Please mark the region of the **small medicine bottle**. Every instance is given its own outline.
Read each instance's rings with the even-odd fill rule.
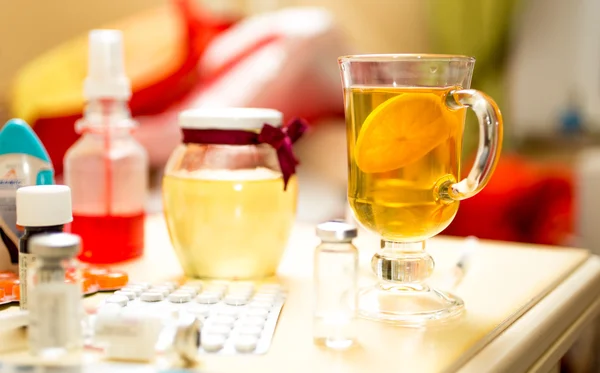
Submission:
[[[143,254],[146,191],[148,183],[148,153],[133,135],[137,124],[132,118],[129,106],[131,91],[130,81],[125,73],[123,38],[121,30],[93,30],[89,33],[88,72],[84,84],[83,94],[85,102],[83,117],[76,122],[75,129],[81,136],[66,152],[64,158],[64,181],[72,189],[73,217],[71,232],[81,237],[83,246],[78,260],[95,264],[111,264],[139,257]]]
[[[80,240],[79,236],[67,233],[38,234],[30,240],[28,248],[30,252],[37,256],[28,274],[29,298],[29,322],[28,331],[30,352],[42,358],[57,358],[71,352],[79,350],[82,346],[82,320],[83,314],[81,284],[74,258],[80,251]]]
[[[20,291],[20,309],[28,309],[27,272],[35,260],[35,256],[29,252],[28,245],[30,239],[36,235],[46,233],[55,233],[62,232],[65,224],[72,222],[71,195],[70,187],[63,185],[38,185],[19,188],[16,193],[16,205],[17,225],[23,228],[24,232],[19,241],[19,269]]]
[[[358,252],[351,240],[357,236],[357,228],[343,221],[334,220],[319,224],[316,229],[316,234],[321,240],[321,244],[316,247],[314,257],[314,297],[313,338],[315,343],[336,349],[344,349],[349,347],[354,343],[355,337],[354,326],[357,306]]]

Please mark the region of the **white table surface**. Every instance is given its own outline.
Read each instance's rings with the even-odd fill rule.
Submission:
[[[554,366],[579,333],[600,311],[600,259],[581,249],[543,247],[497,242],[482,242],[473,254],[470,269],[454,291],[465,300],[467,311],[465,317],[445,327],[422,329],[402,328],[365,320],[358,320],[359,344],[354,348],[341,353],[314,346],[311,336],[311,298],[312,254],[318,240],[314,235],[312,226],[298,224],[294,228],[278,276],[289,292],[269,353],[261,356],[203,356],[199,371],[222,372],[405,372],[516,372],[535,371],[546,372]],[[147,220],[147,249],[143,259],[115,266],[128,271],[131,279],[141,281],[160,281],[181,276],[181,270],[171,248],[164,221],[159,215]],[[437,262],[435,282],[440,283],[463,252],[463,239],[438,237],[430,241],[427,248]],[[377,238],[363,232],[355,242],[361,251],[361,274],[364,282],[374,280],[368,266],[370,258],[379,245]],[[30,359],[24,351],[1,353],[0,362],[24,362]],[[106,367],[97,354],[90,354],[84,358]],[[91,308],[102,296],[86,298],[86,305]],[[21,334],[10,338],[22,338]]]

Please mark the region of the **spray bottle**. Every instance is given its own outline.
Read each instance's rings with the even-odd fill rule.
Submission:
[[[65,182],[71,188],[73,213],[72,232],[82,237],[82,249],[78,259],[91,263],[114,263],[134,258],[143,254],[144,238],[144,208],[148,178],[148,156],[145,149],[130,135],[136,124],[132,119],[128,106],[131,90],[129,81],[124,72],[122,33],[115,30],[92,30],[89,35],[89,50],[88,75],[84,83],[84,94],[86,105],[83,118],[76,123],[76,131],[83,135],[66,153],[64,161]]]
[[[0,132],[0,271],[9,270],[16,271],[19,260],[19,238],[23,233],[16,223],[16,190],[21,187],[32,185],[49,185],[54,183],[54,171],[49,156],[41,142],[29,125],[21,119],[12,119],[7,122]]]

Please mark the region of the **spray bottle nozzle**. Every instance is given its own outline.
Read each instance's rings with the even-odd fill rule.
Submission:
[[[125,74],[124,67],[122,33],[117,30],[92,30],[89,34],[89,46],[88,75],[84,83],[84,96],[88,100],[103,98],[110,98],[128,100],[131,95],[130,81]]]

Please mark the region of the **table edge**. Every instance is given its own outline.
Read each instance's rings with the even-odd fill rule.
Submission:
[[[463,373],[472,372],[525,372],[543,356],[596,300],[600,295],[600,256],[591,256],[553,290],[532,307],[458,370]],[[529,351],[528,355],[522,352]]]

